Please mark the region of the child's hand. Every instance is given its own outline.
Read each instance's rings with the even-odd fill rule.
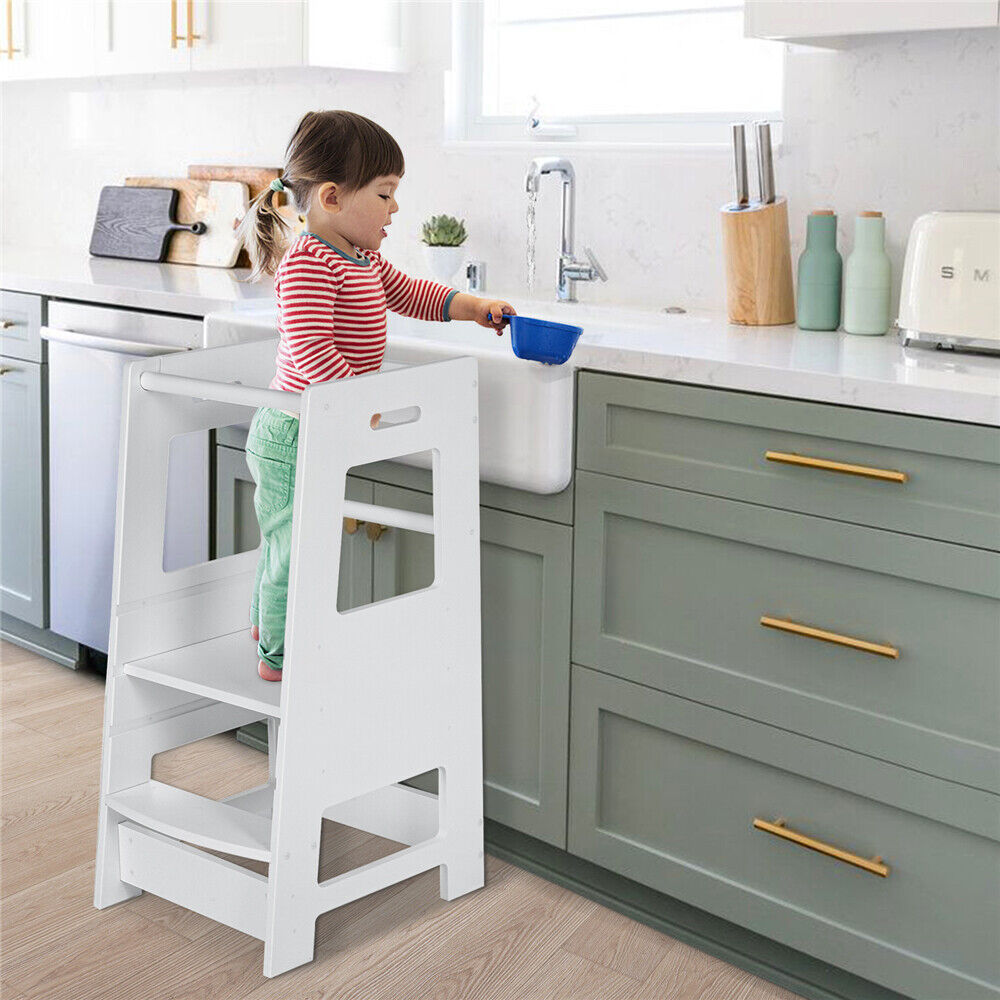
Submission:
[[[497,335],[502,335],[502,330],[505,322],[504,317],[508,315],[516,315],[516,311],[508,302],[501,300],[492,300],[480,298],[476,300],[474,319],[478,324],[496,331]]]

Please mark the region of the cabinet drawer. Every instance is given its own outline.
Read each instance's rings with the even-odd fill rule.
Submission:
[[[43,299],[36,295],[13,292],[2,290],[0,294],[0,355],[35,362],[43,362],[43,347],[40,335],[40,328],[43,322]]]
[[[1000,803],[998,797],[902,769],[713,708],[574,666],[572,684],[569,850],[579,856],[917,999],[1000,997],[1000,951],[995,940],[1000,919]],[[754,827],[754,820],[774,823],[819,842],[814,850]],[[823,851],[824,846],[865,861],[879,857],[889,871],[885,878]]]
[[[589,473],[577,476],[573,661],[974,787],[1000,792],[1000,686],[997,651],[1000,646],[1000,554]],[[795,630],[802,626],[830,634],[819,636]],[[876,649],[850,645],[858,640]]]
[[[992,549],[1000,549],[1000,429],[640,379],[580,373],[577,464],[581,468],[633,479]],[[904,475],[905,481],[874,477]]]

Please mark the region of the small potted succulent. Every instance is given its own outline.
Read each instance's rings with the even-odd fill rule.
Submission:
[[[434,278],[447,285],[461,264],[464,254],[461,246],[467,238],[464,222],[447,215],[438,215],[430,218],[422,227],[422,241],[425,245],[424,252]]]

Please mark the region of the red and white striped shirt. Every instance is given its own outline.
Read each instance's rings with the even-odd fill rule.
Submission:
[[[363,259],[355,260],[310,233],[302,233],[290,246],[277,269],[275,281],[280,339],[276,359],[276,373],[269,388],[300,392],[309,384],[379,370],[386,346],[386,309],[422,320],[449,321],[449,304],[457,291],[430,280],[410,278],[390,265],[377,251],[359,249]]]

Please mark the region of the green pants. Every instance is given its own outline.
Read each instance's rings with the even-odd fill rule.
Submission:
[[[292,526],[292,516],[299,420],[275,409],[262,407],[253,416],[246,447],[247,464],[256,485],[254,504],[261,535],[261,547],[251,599],[250,624],[259,626],[258,656],[274,670],[282,669],[283,659]]]

